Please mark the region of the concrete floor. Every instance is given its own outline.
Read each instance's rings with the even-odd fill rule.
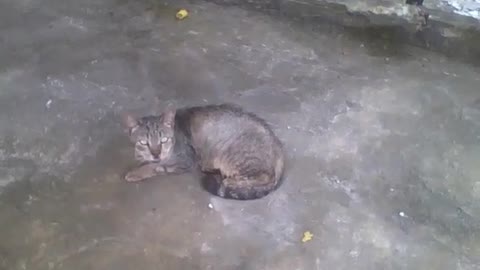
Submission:
[[[306,269],[456,269],[469,270],[480,268],[480,70],[421,50],[397,45],[384,40],[372,40],[326,25],[314,27],[232,7],[223,7],[201,2],[195,4],[177,1],[167,6],[153,2],[121,0],[84,1],[62,0],[0,0],[0,243],[0,269],[116,269]],[[155,98],[180,105],[211,103],[222,101],[236,102],[267,119],[286,146],[289,159],[285,182],[279,190],[261,200],[242,202],[219,199],[204,191],[194,175],[175,176],[134,184],[125,183],[121,177],[133,162],[133,150],[120,125],[119,113],[125,110],[143,114],[154,111]],[[191,13],[188,19],[177,22],[173,17],[177,7],[187,7]],[[308,230],[314,234],[312,241],[301,243],[302,233]]]

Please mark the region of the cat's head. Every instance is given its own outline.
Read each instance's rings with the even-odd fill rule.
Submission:
[[[130,139],[135,145],[135,157],[138,161],[145,162],[149,162],[162,161],[168,159],[172,154],[175,141],[174,135],[175,115],[176,110],[169,108],[160,115],[158,116],[147,116],[139,118],[136,118],[129,114],[123,115],[123,121],[126,128],[128,128]]]

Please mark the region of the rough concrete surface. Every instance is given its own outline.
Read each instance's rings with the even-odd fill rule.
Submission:
[[[0,269],[289,269],[444,269],[471,270],[480,269],[480,114],[479,69],[432,53],[382,40],[365,39],[329,25],[312,26],[237,8],[205,3],[110,0],[95,1],[51,0],[34,1],[1,0],[0,5],[0,242]],[[242,202],[220,199],[204,191],[194,174],[159,178],[137,184],[124,183],[122,176],[133,163],[133,150],[120,125],[119,114],[126,110],[141,114],[153,112],[156,97],[162,106],[170,102],[180,106],[228,101],[237,103],[267,119],[285,145],[289,160],[284,184],[274,193],[260,200]],[[174,17],[177,7],[188,7],[191,17],[177,22]],[[304,231],[314,233],[311,241],[302,244],[301,239]]]
[[[394,36],[406,43],[438,52],[461,60],[480,65],[480,20],[477,16],[480,11],[480,0],[430,0],[424,1],[422,6],[408,5],[405,0],[291,0],[208,0],[218,4],[227,5],[236,5],[256,10],[279,13],[286,16],[309,21],[309,24],[318,24],[331,23],[341,25],[357,32],[364,31],[369,33],[374,32],[380,32],[384,35]]]

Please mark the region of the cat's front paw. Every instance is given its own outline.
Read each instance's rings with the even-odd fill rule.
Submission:
[[[143,176],[134,171],[130,172],[125,175],[125,180],[128,182],[137,182],[143,180],[144,178]]]

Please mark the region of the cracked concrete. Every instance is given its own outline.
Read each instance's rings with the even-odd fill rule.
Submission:
[[[381,39],[370,39],[328,24],[313,26],[234,7],[225,7],[203,2],[157,2],[117,0],[87,1],[56,0],[28,1],[1,0],[0,103],[0,269],[367,269],[478,269],[480,264],[480,146],[480,114],[479,69],[429,52]],[[279,190],[261,200],[242,202],[223,200],[204,191],[193,174],[160,178],[138,184],[128,184],[122,180],[123,173],[133,164],[133,151],[119,123],[119,113],[126,110],[141,114],[153,111],[156,97],[164,105],[171,102],[181,106],[226,101],[237,103],[267,119],[286,146],[289,160],[285,182]],[[190,18],[177,22],[173,16],[178,7],[189,8]],[[312,241],[301,243],[302,233],[308,230],[314,234]]]

